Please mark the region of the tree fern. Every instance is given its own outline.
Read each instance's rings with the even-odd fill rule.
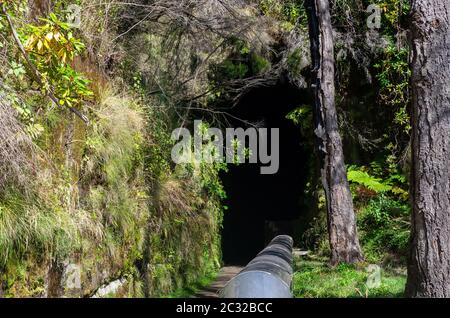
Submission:
[[[359,170],[355,167],[349,167],[347,174],[349,181],[363,186],[378,193],[383,192],[390,191],[392,188],[392,186],[379,178],[374,177],[370,175],[365,171]]]

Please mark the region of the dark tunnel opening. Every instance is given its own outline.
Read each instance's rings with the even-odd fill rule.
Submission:
[[[275,85],[256,88],[248,92],[231,111],[231,116],[258,124],[258,127],[273,128],[279,128],[279,168],[277,173],[264,175],[260,173],[261,164],[246,163],[238,165],[229,164],[229,172],[221,174],[227,197],[224,204],[228,207],[224,215],[222,234],[222,242],[223,260],[225,264],[244,265],[257,255],[274,236],[281,234],[295,235],[295,222],[304,212],[303,199],[309,168],[308,161],[311,157],[310,150],[306,147],[299,127],[291,120],[286,118],[287,114],[301,105],[307,103],[308,96],[306,92],[291,84],[286,81],[280,81]],[[246,128],[241,121],[235,120],[230,123],[235,127]]]

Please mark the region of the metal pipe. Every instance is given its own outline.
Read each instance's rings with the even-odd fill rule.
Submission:
[[[276,237],[251,261],[247,265],[242,271],[227,283],[220,293],[220,298],[292,298],[291,289],[292,276],[293,272],[292,263],[292,251],[293,241],[291,237],[286,235],[280,235]]]

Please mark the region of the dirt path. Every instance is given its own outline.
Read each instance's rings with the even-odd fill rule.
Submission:
[[[220,290],[224,287],[229,280],[230,280],[241,271],[243,267],[233,266],[226,266],[221,268],[216,279],[209,285],[198,291],[193,297],[196,298],[218,298],[218,294]]]

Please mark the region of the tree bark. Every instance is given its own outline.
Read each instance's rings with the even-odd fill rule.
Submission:
[[[40,22],[38,18],[46,17],[52,10],[53,5],[52,4],[50,0],[28,0],[29,16],[32,19],[36,22]]]
[[[446,0],[412,0],[411,25],[412,75],[412,125],[413,129],[412,144],[412,157],[411,196],[413,200],[411,239],[406,295],[412,297],[450,297],[450,83],[450,2]]]
[[[335,103],[335,87],[334,80],[335,76],[333,38],[329,6],[329,0],[305,0],[305,5],[308,13],[309,33],[311,44],[312,70],[312,86],[314,94],[314,119],[317,147],[321,164],[321,178],[326,197],[328,218],[328,229],[331,252],[331,264],[337,264],[342,262],[349,263],[355,263],[363,260],[363,256],[361,251],[357,234],[356,223],[352,198],[347,177],[341,137],[339,133]]]

